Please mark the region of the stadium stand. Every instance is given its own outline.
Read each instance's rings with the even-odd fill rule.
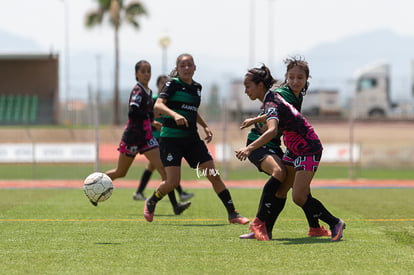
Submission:
[[[38,119],[39,100],[37,95],[12,95],[0,94],[0,124],[5,125],[19,125],[36,124]]]

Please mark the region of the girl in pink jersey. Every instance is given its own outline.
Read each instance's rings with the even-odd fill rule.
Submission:
[[[142,60],[135,65],[135,74],[137,82],[131,92],[129,100],[129,105],[128,120],[125,126],[123,134],[118,148],[119,154],[118,163],[116,168],[105,172],[112,180],[119,178],[124,177],[128,171],[137,154],[143,154],[154,166],[159,173],[164,182],[166,179],[166,173],[160,158],[159,144],[152,134],[152,107],[153,105],[152,92],[148,85],[151,77],[151,66],[148,61]],[[168,193],[175,214],[178,215],[190,206],[191,202],[177,203],[174,192]]]
[[[305,214],[316,217],[325,222],[330,226],[331,234],[331,241],[338,241],[342,238],[342,234],[345,224],[342,220],[334,216],[325,208],[321,202],[310,195],[310,187],[311,181],[318,167],[321,158],[323,147],[316,133],[313,128],[303,116],[292,105],[287,102],[279,95],[269,90],[269,83],[273,83],[274,80],[269,69],[264,65],[260,68],[254,68],[249,70],[244,78],[245,92],[251,100],[259,99],[263,104],[263,108],[266,115],[266,122],[267,130],[256,140],[247,146],[236,151],[236,157],[243,162],[249,156],[251,152],[264,145],[277,135],[279,129],[282,131],[284,143],[287,149],[283,157],[283,164],[293,166],[295,170],[295,176],[292,189],[292,193],[293,201],[304,210]],[[274,196],[281,182],[270,181],[264,186],[262,198],[260,202],[259,209],[263,209],[250,224],[250,230],[255,233],[256,240],[269,240],[268,234],[265,223],[267,218],[272,213],[264,205],[268,204],[270,199]]]
[[[264,206],[270,208],[273,215],[265,222],[269,238],[271,239],[274,225],[278,217],[285,205],[287,195],[292,186],[295,173],[294,167],[283,165],[282,160],[284,153],[281,147],[281,142],[282,132],[279,130],[277,135],[267,144],[251,152],[248,158],[258,169],[258,170],[267,174],[271,177],[266,184],[270,184],[274,179],[281,181],[274,198],[270,198],[269,203]],[[310,70],[308,64],[302,56],[297,56],[283,60],[286,65],[285,79],[283,83],[274,90],[269,84],[269,88],[278,93],[288,102],[300,112],[302,103],[309,86]],[[260,115],[264,113],[261,111],[258,117],[245,119],[242,123],[240,129],[255,125],[249,132],[246,144],[247,145],[256,140],[265,130],[266,115]],[[308,236],[327,236],[331,237],[331,232],[319,224],[319,219],[311,216],[306,216],[309,227]],[[240,239],[255,239],[254,232],[244,234],[240,235]],[[264,76],[268,73],[264,70],[260,70],[256,72]],[[260,218],[261,209],[258,209],[259,220]],[[276,186],[279,183],[275,182]]]

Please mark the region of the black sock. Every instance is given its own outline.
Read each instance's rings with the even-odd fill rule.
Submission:
[[[136,192],[138,193],[142,193],[145,189],[148,183],[150,178],[151,178],[152,173],[153,172],[146,169],[143,173],[141,177],[140,183],[138,187]]]
[[[156,203],[162,199],[165,195],[159,191],[157,190],[156,191],[155,190],[153,194],[148,200],[151,202]]]
[[[305,214],[309,227],[315,228],[319,228],[320,227],[319,220],[318,218],[314,217],[310,214],[304,211],[305,213]],[[312,195],[310,193],[307,200],[312,199]]]
[[[181,185],[179,185],[176,187],[176,191],[180,194],[184,193],[183,192],[183,190],[181,186]]]
[[[226,189],[224,190],[218,194],[217,194],[219,198],[220,198],[226,209],[229,214],[234,212],[235,210],[235,208],[229,191],[227,190],[229,189]]]
[[[168,193],[168,196],[171,203],[174,209],[176,207],[178,203],[177,202],[174,191],[172,191]]]
[[[261,221],[270,223],[268,222],[271,222],[267,220],[271,215],[275,208],[275,194],[277,190],[281,183],[279,180],[273,177],[270,177],[268,181],[266,183],[263,188],[262,195],[259,204],[258,213],[257,211],[256,217],[260,219]]]
[[[272,203],[272,206],[271,213],[266,222],[267,232],[270,234],[272,231],[275,223],[279,215],[283,209],[285,205],[286,201],[286,198],[280,198],[274,197],[274,203]]]
[[[338,223],[339,219],[335,217],[325,208],[321,202],[314,198],[308,196],[308,198],[306,202],[302,208],[305,212],[306,216],[310,215],[312,217],[320,219],[326,223],[331,227]]]

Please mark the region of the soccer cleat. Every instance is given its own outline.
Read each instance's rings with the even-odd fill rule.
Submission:
[[[185,210],[190,207],[191,203],[192,202],[188,201],[183,203],[178,203],[176,207],[174,207],[174,211],[175,215],[179,215]]]
[[[334,242],[340,241],[342,237],[343,230],[345,229],[346,225],[343,220],[339,219],[338,223],[332,228],[331,229],[331,241]]]
[[[147,199],[144,204],[144,215],[145,219],[149,222],[152,222],[153,220],[154,213],[156,204],[148,199]]]
[[[250,223],[249,228],[254,234],[256,239],[262,241],[266,241],[270,240],[265,223],[256,217],[255,217],[253,221]]]
[[[238,237],[241,239],[256,239],[256,238],[254,234],[254,232],[250,232],[250,233],[243,234]],[[268,233],[269,239],[270,241],[272,238],[272,234],[270,233]]]
[[[232,223],[243,224],[243,225],[248,223],[249,221],[249,219],[241,215],[236,211],[232,212],[234,213],[229,214],[228,219],[230,223]]]
[[[183,192],[179,194],[180,200],[182,202],[186,201],[193,197],[195,195],[192,193],[188,193],[183,191]]]
[[[133,200],[137,200],[144,201],[147,199],[143,194],[144,193],[139,192],[135,192],[133,195]]]
[[[255,232],[251,232],[249,233],[243,234],[238,237],[241,239],[256,239],[254,233]]]
[[[331,236],[331,234],[330,230],[328,230],[323,226],[321,226],[317,228],[310,227],[308,232],[308,236],[313,237],[330,236]]]

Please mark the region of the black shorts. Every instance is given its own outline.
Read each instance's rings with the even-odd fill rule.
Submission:
[[[199,138],[164,138],[160,137],[160,154],[162,162],[164,167],[173,166],[181,166],[181,159],[184,158],[188,163],[190,167],[195,169],[199,165],[205,162],[212,160],[212,158],[206,146],[204,141]]]
[[[281,148],[279,147],[275,149],[276,148],[271,148],[264,146],[261,147],[251,152],[249,156],[248,157],[249,161],[255,165],[261,173],[262,172],[263,172],[260,167],[261,162],[263,161],[266,156],[271,155],[277,155],[281,160],[284,154]],[[248,139],[246,143],[246,146],[253,142],[253,140]]]

